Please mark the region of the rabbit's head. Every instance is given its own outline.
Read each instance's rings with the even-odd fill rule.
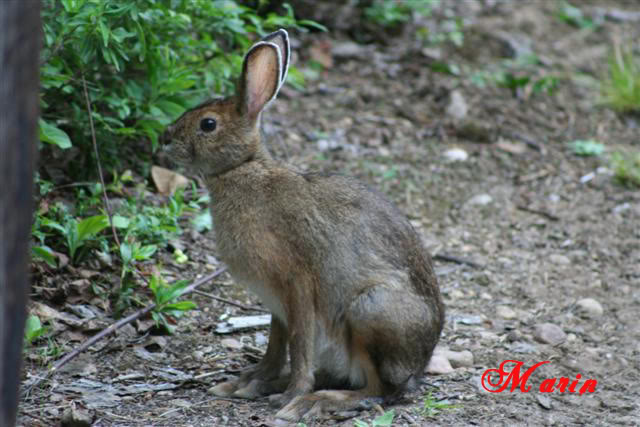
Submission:
[[[290,49],[287,31],[281,29],[263,38],[252,46],[245,57],[235,96],[210,100],[186,112],[171,125],[167,129],[162,137],[170,158],[176,163],[190,168],[205,175],[220,175],[264,152],[260,142],[259,123],[261,113],[270,102],[274,100],[287,75],[290,57]]]

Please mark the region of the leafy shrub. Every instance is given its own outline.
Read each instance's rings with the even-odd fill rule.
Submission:
[[[285,15],[270,13],[265,17],[259,16],[255,10],[230,0],[43,0],[44,41],[41,71],[42,92],[41,103],[43,118],[40,122],[40,140],[62,149],[77,147],[80,157],[69,173],[75,178],[92,173],[96,169],[88,166],[92,157],[90,131],[84,89],[85,80],[92,105],[92,114],[102,159],[109,169],[123,157],[123,151],[133,149],[124,142],[134,140],[150,140],[154,149],[159,135],[168,123],[212,92],[226,95],[234,85],[232,79],[239,71],[244,51],[250,43],[250,34],[263,34],[278,27],[300,28],[314,24],[307,21],[296,21],[292,9],[284,4]]]

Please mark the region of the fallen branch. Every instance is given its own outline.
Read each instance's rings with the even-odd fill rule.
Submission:
[[[258,307],[244,305],[240,303],[220,297],[216,296],[215,295],[198,290],[193,290],[194,293],[220,302],[240,308],[244,310],[252,311],[256,311],[265,313],[269,313],[269,311]]]
[[[518,204],[517,209],[530,213],[539,215],[553,221],[559,221],[560,219],[559,217],[548,212],[540,210],[533,209],[523,205],[519,205]]]
[[[34,388],[43,381],[48,379],[66,364],[100,340],[120,328],[145,315],[153,310],[157,305],[153,303],[145,307],[111,325],[87,340],[81,345],[56,362],[48,371],[46,376],[40,378],[30,386],[24,393],[26,396]],[[192,292],[198,287],[219,276],[227,270],[227,267],[223,267],[212,273],[202,278],[187,287],[181,295],[186,295]]]
[[[467,265],[473,268],[479,269],[483,269],[484,266],[473,261],[463,258],[451,255],[445,254],[439,254],[441,253],[433,255],[433,259],[447,262],[451,262],[463,265]]]

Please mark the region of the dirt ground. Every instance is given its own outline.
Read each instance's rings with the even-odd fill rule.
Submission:
[[[426,374],[419,388],[388,409],[395,408],[395,425],[640,425],[640,192],[614,183],[607,156],[613,151],[640,152],[639,117],[620,115],[600,105],[597,81],[602,80],[613,40],[640,40],[640,5],[632,1],[580,1],[581,9],[602,24],[595,30],[580,30],[554,17],[555,1],[497,1],[449,2],[430,19],[438,26],[447,9],[464,20],[462,47],[450,42],[426,47],[410,29],[382,44],[353,46],[345,36],[313,35],[295,39],[293,65],[330,58],[333,62],[300,92],[287,88],[265,118],[264,128],[276,156],[300,167],[354,175],[386,193],[408,215],[432,252],[448,316],[440,344],[443,349],[472,352],[473,362],[441,374]],[[95,426],[250,426],[273,425],[273,412],[266,402],[213,398],[206,389],[258,360],[265,348],[269,330],[263,327],[220,336],[215,327],[225,317],[263,314],[195,295],[199,308],[182,318],[173,337],[143,333],[151,321],[136,322],[92,347],[23,399],[18,421],[21,426],[57,425],[65,409],[74,406],[89,413]],[[177,278],[198,278],[218,267],[213,233],[187,232],[180,237],[191,262],[177,266],[167,252],[165,266]],[[556,76],[558,88],[551,94],[533,91],[531,85],[514,90],[470,78],[497,72],[524,52],[535,52],[540,61],[517,72],[535,79]],[[507,360],[523,361],[522,372],[540,361],[551,361],[531,374],[531,392],[487,393],[481,385],[481,374]],[[259,307],[259,302],[224,276],[201,290],[248,306]],[[65,326],[66,352],[114,320],[97,317],[90,328]],[[379,409],[306,421],[307,425],[354,425],[354,418],[369,422],[379,415]],[[566,142],[593,138],[605,144],[606,152],[600,157],[576,157]],[[580,378],[576,392],[540,393],[539,386],[545,378]],[[72,283],[80,278],[67,269],[45,283]],[[427,394],[437,401],[446,401],[451,407],[422,412]],[[24,374],[26,386],[44,370],[28,360]],[[458,65],[460,76],[433,71],[437,62]],[[450,161],[446,153],[455,147],[469,154],[466,160]],[[596,392],[576,393],[587,378],[597,380]],[[37,291],[33,298],[66,313],[70,305],[48,303]],[[618,10],[637,12],[616,20]],[[447,255],[468,263],[444,262]]]

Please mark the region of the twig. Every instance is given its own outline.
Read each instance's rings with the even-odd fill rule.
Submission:
[[[518,204],[517,209],[542,216],[550,220],[555,221],[559,221],[560,217],[557,216],[545,211],[533,209],[523,205],[519,205]]]
[[[255,311],[267,313],[270,311],[262,309],[258,307],[244,305],[240,303],[220,297],[198,290],[194,290],[194,293],[200,295],[231,305],[238,307],[244,310]]]
[[[114,238],[119,249],[120,243],[113,221],[109,200],[107,196],[105,183],[98,150],[92,114],[92,110],[85,78],[83,73],[82,78],[83,86],[90,126],[92,141],[96,158],[98,168],[99,176],[101,182],[103,194],[103,199],[105,204],[105,208],[107,212],[108,220],[111,227]]]
[[[30,390],[34,388],[43,381],[49,378],[54,374],[62,367],[81,353],[106,336],[114,332],[118,329],[152,311],[157,305],[153,303],[145,307],[111,325],[87,340],[81,345],[56,362],[49,370],[46,376],[41,377],[28,388],[25,394],[29,394]],[[181,295],[186,295],[192,292],[198,287],[211,280],[217,277],[226,271],[228,267],[222,267],[213,273],[198,280],[187,287]]]
[[[467,265],[473,268],[481,269],[485,267],[468,259],[446,254],[434,254],[433,259],[447,262],[451,262],[459,264]]]

